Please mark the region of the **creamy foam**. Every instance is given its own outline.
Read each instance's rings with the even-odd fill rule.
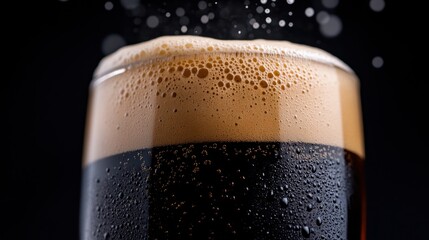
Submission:
[[[124,48],[102,60],[95,73],[95,79],[92,86],[86,138],[85,163],[107,156],[127,151],[150,147],[185,143],[215,141],[299,141],[326,144],[343,147],[363,156],[363,142],[359,100],[359,84],[357,78],[343,62],[322,50],[283,41],[256,40],[252,41],[225,41],[199,37],[183,36],[177,37],[162,37],[154,40]]]

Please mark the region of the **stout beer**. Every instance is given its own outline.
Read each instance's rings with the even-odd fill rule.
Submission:
[[[102,61],[97,70],[91,88],[83,169],[83,181],[81,223],[81,239],[335,239],[364,239],[365,223],[362,181],[363,149],[358,80],[351,70],[338,59],[318,49],[281,41],[224,41],[199,37],[164,37],[122,49]]]

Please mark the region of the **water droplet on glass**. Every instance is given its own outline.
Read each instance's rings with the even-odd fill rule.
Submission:
[[[301,230],[303,237],[308,238],[310,237],[310,230],[308,226],[303,226]]]
[[[289,202],[287,197],[285,197],[281,199],[282,206],[286,207],[288,205],[288,201]]]
[[[286,24],[285,19],[284,21],[283,19],[279,21],[279,25],[280,27],[284,27]]]
[[[107,231],[106,233],[104,233],[103,237],[105,238],[103,239],[107,239],[105,240],[110,239],[110,235]]]
[[[296,1],[294,0],[287,0],[286,1],[288,4],[292,4]]]
[[[316,222],[316,223],[319,227],[322,223],[322,221],[321,217],[317,217]]]

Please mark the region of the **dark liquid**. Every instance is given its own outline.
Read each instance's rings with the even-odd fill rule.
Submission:
[[[356,155],[342,148],[318,144],[300,143],[259,142],[217,142],[213,143],[175,145],[129,152],[112,156],[93,162],[84,169],[81,223],[81,239],[274,239],[360,239],[361,219],[361,198],[358,185],[362,160]]]

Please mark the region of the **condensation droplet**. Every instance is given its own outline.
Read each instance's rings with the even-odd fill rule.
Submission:
[[[282,206],[286,207],[287,206],[289,202],[287,197],[285,197],[281,199]]]
[[[316,223],[319,227],[322,223],[322,221],[321,217],[317,217],[316,222]]]
[[[303,237],[308,238],[310,237],[310,230],[308,226],[303,226],[301,230]]]

